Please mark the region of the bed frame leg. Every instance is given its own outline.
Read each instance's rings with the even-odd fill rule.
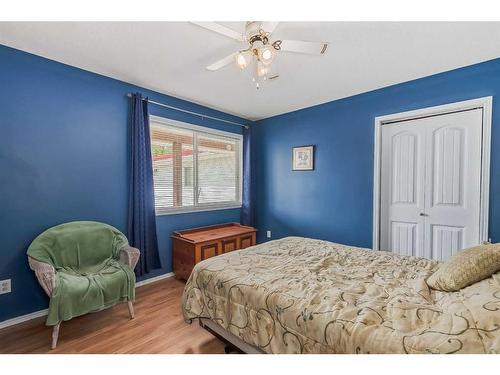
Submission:
[[[230,344],[226,344],[224,348],[225,355],[226,354],[235,353],[240,353],[240,350],[239,350],[234,346]]]
[[[51,349],[55,349],[56,348],[59,334],[59,331],[61,323],[60,321],[58,324],[53,327],[52,338],[52,342]]]
[[[128,307],[130,318],[130,319],[134,319],[135,317],[134,309],[132,301],[128,301]]]

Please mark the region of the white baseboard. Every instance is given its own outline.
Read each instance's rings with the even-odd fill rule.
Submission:
[[[45,316],[48,314],[48,309],[44,309],[20,316],[6,320],[0,322],[0,329],[4,328],[24,322],[37,318]],[[175,273],[172,272],[150,278],[136,283],[136,288],[162,280],[168,278],[173,277]]]
[[[48,313],[48,309],[43,309],[45,310],[41,310],[37,311],[24,315],[13,318],[0,322],[0,329],[5,328],[9,326],[15,325],[20,323],[47,315]]]
[[[140,287],[151,283],[159,281],[164,279],[169,278],[174,276],[174,273],[172,272],[164,274],[155,277],[149,278],[148,279],[137,282],[136,283],[136,287]]]

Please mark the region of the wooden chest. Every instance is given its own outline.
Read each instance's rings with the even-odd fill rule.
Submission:
[[[244,226],[238,223],[228,223],[223,224],[177,231],[172,234],[173,262],[173,270],[176,278],[186,280],[188,279],[195,264],[205,259],[232,251],[242,249],[256,244],[256,229],[252,227]]]

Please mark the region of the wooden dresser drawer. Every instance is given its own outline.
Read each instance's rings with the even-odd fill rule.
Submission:
[[[199,262],[212,257],[248,247],[256,244],[256,229],[251,227],[241,225],[238,223],[223,224],[205,227],[183,230],[174,232],[172,236],[173,258],[173,265],[175,277],[179,279],[188,279],[195,264]]]
[[[196,263],[199,263],[198,262],[209,258],[220,254],[219,246],[219,242],[214,242],[212,243],[208,243],[199,245],[199,256],[196,257],[197,261]]]
[[[222,252],[220,253],[225,253],[240,249],[241,247],[239,246],[240,238],[236,237],[232,237],[234,238],[222,239],[221,242],[221,248]]]
[[[255,245],[255,232],[254,234],[242,235],[240,238],[240,249],[242,249]]]

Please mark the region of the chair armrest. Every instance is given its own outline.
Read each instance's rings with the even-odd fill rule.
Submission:
[[[33,258],[28,256],[28,261],[30,268],[34,271],[39,283],[42,287],[50,298],[55,287],[55,268],[50,264],[38,261]]]
[[[139,259],[140,255],[140,251],[136,248],[135,248],[128,245],[121,248],[119,254],[119,259],[121,263],[128,265],[131,269],[133,271]]]

